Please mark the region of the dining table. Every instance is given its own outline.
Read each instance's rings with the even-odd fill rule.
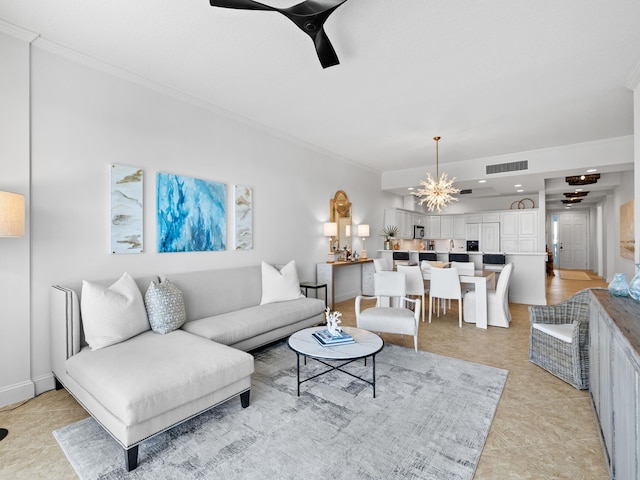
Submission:
[[[473,275],[459,275],[461,284],[473,284],[476,293],[475,306],[475,311],[476,327],[479,328],[487,329],[487,321],[488,317],[487,308],[487,288],[495,289],[495,271],[487,270],[476,270]],[[430,270],[422,270],[423,277],[426,281],[431,279]]]

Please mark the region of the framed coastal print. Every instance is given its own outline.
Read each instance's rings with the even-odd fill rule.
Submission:
[[[623,258],[634,260],[635,245],[634,232],[634,209],[633,200],[620,205],[620,256]]]
[[[157,191],[157,247],[159,252],[218,251],[226,249],[226,184],[166,173],[157,173],[156,183]]]
[[[233,227],[234,237],[234,246],[235,250],[249,250],[253,248],[253,230],[252,226],[253,206],[253,192],[251,187],[240,185],[234,185],[233,191],[234,207],[234,223]]]
[[[110,246],[112,254],[140,253],[143,251],[143,171],[137,167],[110,164]]]

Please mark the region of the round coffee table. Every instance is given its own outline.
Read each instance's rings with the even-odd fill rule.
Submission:
[[[303,329],[291,335],[288,340],[288,345],[297,354],[297,381],[298,397],[300,393],[300,384],[335,370],[345,373],[372,386],[373,390],[373,396],[375,399],[375,356],[384,348],[384,343],[381,337],[369,331],[353,327],[342,327],[342,330],[354,338],[355,343],[327,346],[320,345],[312,336],[312,332],[325,330],[327,326],[320,326]],[[342,369],[343,367],[360,359],[364,359],[366,365],[366,357],[372,357],[372,382]],[[306,358],[313,358],[330,369],[300,381],[300,355],[304,357],[306,365]],[[343,361],[338,365],[331,365],[325,361]]]

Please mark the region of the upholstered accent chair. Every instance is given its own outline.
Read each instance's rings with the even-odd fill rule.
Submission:
[[[589,385],[589,323],[590,299],[589,288],[575,294],[560,304],[548,306],[529,306],[529,313],[531,325],[529,358],[531,362],[539,366],[578,389],[587,389]]]
[[[406,277],[403,273],[385,271],[374,273],[374,297],[357,296],[355,300],[355,310],[357,327],[374,332],[379,332],[412,335],[414,339],[414,346],[416,353],[418,349],[418,329],[420,313],[420,299],[410,299],[406,297]],[[370,299],[376,299],[375,307],[367,308],[361,311],[361,301]],[[386,303],[400,306],[383,306],[383,299],[388,299]],[[413,311],[406,306],[413,304]]]

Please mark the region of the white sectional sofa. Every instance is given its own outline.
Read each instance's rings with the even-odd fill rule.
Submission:
[[[151,282],[167,279],[182,292],[186,321],[181,328],[162,334],[147,330],[123,341],[93,350],[85,338],[81,308],[82,283],[53,286],[50,301],[52,368],[57,388],[66,388],[83,406],[124,448],[126,466],[129,471],[137,467],[138,447],[141,442],[238,395],[244,408],[248,406],[253,368],[253,358],[248,351],[283,338],[300,329],[320,323],[324,320],[324,304],[322,300],[305,297],[282,301],[272,297],[269,303],[261,304],[265,299],[263,293],[263,265],[225,269],[199,271],[134,279],[143,296]],[[95,283],[106,286],[113,285],[113,281]]]

